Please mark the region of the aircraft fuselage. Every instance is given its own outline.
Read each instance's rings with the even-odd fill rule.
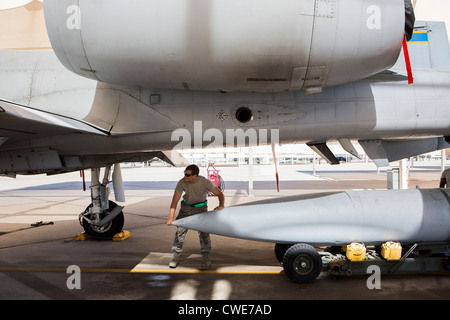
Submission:
[[[324,89],[322,93],[306,96],[302,90],[276,93],[222,92],[158,89],[121,86],[103,83],[81,77],[66,70],[51,52],[3,52],[2,60],[11,62],[2,64],[1,76],[9,78],[0,80],[11,85],[0,88],[0,96],[18,104],[63,115],[87,122],[111,134],[109,135],[54,135],[33,139],[33,135],[22,133],[24,142],[4,143],[3,149],[18,149],[40,147],[49,147],[56,150],[62,155],[78,155],[119,153],[205,146],[241,146],[245,144],[317,142],[342,138],[363,140],[378,139],[400,139],[450,135],[450,72],[430,70],[415,70],[415,83],[409,86],[403,75],[379,75],[359,81]],[[23,67],[4,68],[15,61]]]

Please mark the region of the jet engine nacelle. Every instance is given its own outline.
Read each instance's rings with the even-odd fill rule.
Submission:
[[[46,0],[44,4],[47,29],[54,50],[59,59],[67,68],[80,75],[105,82],[133,85],[144,87],[234,91],[276,91],[306,89],[313,91],[325,86],[337,85],[361,79],[389,68],[395,63],[399,55],[404,34],[405,22],[404,0],[234,0],[103,0],[89,1],[67,0]]]

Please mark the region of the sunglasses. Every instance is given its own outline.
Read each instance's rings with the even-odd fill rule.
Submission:
[[[193,174],[184,173],[185,176],[188,177],[192,176]]]

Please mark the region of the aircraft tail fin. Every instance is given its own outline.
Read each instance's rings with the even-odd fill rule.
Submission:
[[[413,36],[408,42],[408,48],[412,69],[425,69],[450,70],[450,46],[445,24],[444,22],[416,21],[415,24]],[[404,54],[401,51],[398,61],[393,68],[406,69]]]

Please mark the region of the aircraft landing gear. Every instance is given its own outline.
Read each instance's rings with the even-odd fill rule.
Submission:
[[[93,208],[93,203],[90,204],[86,209],[80,216],[80,223],[84,229],[85,233],[89,236],[96,239],[103,239],[108,240],[113,238],[113,236],[122,231],[124,223],[124,216],[122,210],[123,207],[119,206],[113,201],[109,201],[109,208],[104,210],[97,214],[91,212]]]
[[[112,239],[114,235],[122,231],[124,223],[124,216],[122,211],[123,207],[116,204],[115,202],[108,200],[109,196],[109,188],[107,187],[111,170],[111,166],[105,167],[104,177],[102,183],[99,182],[100,168],[95,168],[91,169],[91,197],[92,203],[88,206],[84,212],[80,214],[79,219],[80,223],[85,231],[86,235],[96,239],[108,240]]]

